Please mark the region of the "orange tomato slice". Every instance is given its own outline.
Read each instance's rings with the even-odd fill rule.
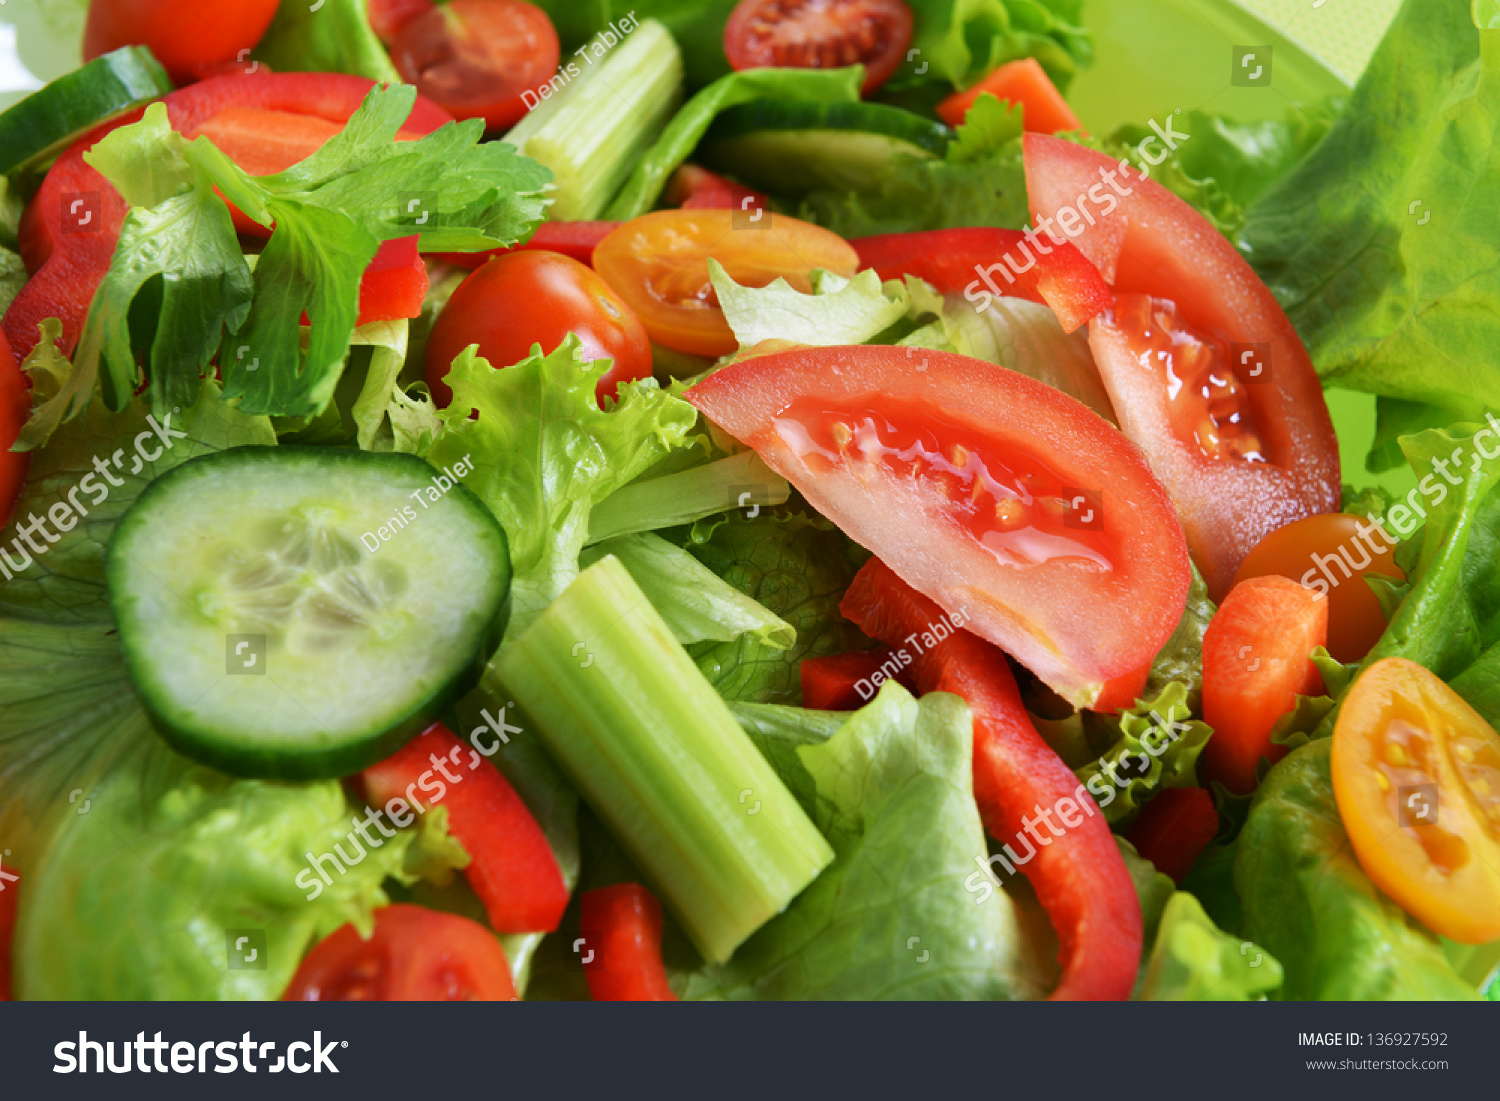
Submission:
[[[710,278],[708,259],[716,260],[737,284],[762,288],[780,277],[800,291],[810,294],[812,270],[823,269],[851,278],[860,267],[856,250],[836,234],[808,223],[761,210],[690,209],[658,211],[625,223],[599,243],[592,258],[596,272],[639,316],[652,340],[673,350],[716,357],[737,352],[738,344],[720,306]]]
[[[1332,771],[1336,803],[1362,868],[1385,893],[1434,932],[1463,943],[1480,944],[1500,938],[1500,735],[1447,685],[1423,667],[1401,658],[1386,658],[1370,666],[1351,689],[1343,703],[1333,736]]]

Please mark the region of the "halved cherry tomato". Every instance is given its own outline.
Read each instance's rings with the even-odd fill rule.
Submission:
[[[969,90],[954,94],[939,104],[935,111],[951,126],[956,127],[962,124],[968,111],[981,94],[990,93],[1003,102],[1018,103],[1023,107],[1024,130],[1051,134],[1061,131],[1082,130],[1081,123],[1039,63],[1033,57],[1001,65]]]
[[[580,930],[584,943],[582,949],[591,954],[584,968],[593,1001],[677,1001],[670,987],[661,957],[662,913],[658,899],[638,883],[622,883],[584,893],[580,901]]]
[[[18,357],[26,357],[39,341],[38,325],[49,317],[59,318],[63,325],[62,352],[70,355],[77,342],[89,305],[110,264],[128,208],[118,192],[82,156],[111,130],[140,120],[143,108],[104,124],[76,142],[53,165],[22,219],[20,251],[33,276],[4,315],[4,331]],[[281,171],[312,153],[357,110],[375,82],[344,74],[278,73],[212,78],[171,93],[163,99],[173,128],[191,138],[210,132],[230,159],[253,171]],[[451,116],[420,96],[398,137],[423,136],[452,121]],[[80,215],[69,207],[97,195],[97,208],[86,210],[90,229],[82,232]],[[269,231],[241,219],[237,228],[265,235]]]
[[[601,276],[638,313],[652,340],[674,350],[715,357],[734,353],[739,346],[719,306],[707,263],[713,257],[740,286],[764,287],[780,277],[800,291],[811,292],[810,273],[818,267],[851,278],[859,268],[858,256],[848,242],[827,230],[789,217],[764,215],[764,220],[725,210],[667,210],[648,214],[626,223],[602,241],[594,252],[594,266]]]
[[[178,84],[194,80],[215,64],[236,61],[242,53],[253,49],[267,30],[278,7],[278,0],[221,0],[209,4],[201,0],[93,0],[89,9],[83,44],[85,61],[131,44],[148,46]]]
[[[614,365],[597,383],[598,401],[614,396],[619,384],[652,375],[652,354],[645,328],[630,307],[594,271],[567,256],[539,251],[522,251],[495,257],[465,279],[444,308],[433,327],[426,354],[426,377],[439,406],[447,406],[453,395],[444,380],[454,359],[470,344],[479,344],[479,354],[498,370],[528,359],[535,343],[548,355],[572,332],[578,334],[586,360],[611,359]]]
[[[384,241],[364,273],[360,288],[358,326],[380,321],[415,318],[419,316],[429,287],[429,279],[426,267],[418,251],[419,236]]]
[[[1481,944],[1500,938],[1500,735],[1444,682],[1423,667],[1402,658],[1386,658],[1368,667],[1343,699],[1331,746],[1332,781],[1338,809],[1362,868],[1378,887],[1434,932],[1462,943]]]
[[[427,804],[446,807],[449,831],[472,859],[463,872],[484,906],[491,927],[499,933],[554,932],[567,906],[569,893],[546,833],[502,773],[471,746],[459,741],[442,723],[435,723],[395,754],[361,774],[368,801],[399,822],[404,815],[426,812]]]
[[[867,96],[886,82],[903,60],[912,35],[913,21],[911,10],[900,0],[742,0],[731,14],[725,28],[724,47],[731,66],[736,70],[766,67],[837,68],[860,63],[867,69],[861,92]]]
[[[663,205],[686,209],[725,209],[752,212],[769,210],[769,199],[763,194],[696,165],[685,164],[674,173],[663,196]]]
[[[862,267],[875,268],[883,280],[898,279],[906,273],[923,279],[944,295],[962,293],[981,310],[990,304],[986,279],[1003,294],[1050,305],[1066,332],[1072,332],[1114,303],[1113,297],[1094,265],[1071,244],[1001,228],[976,227],[871,236],[852,240]],[[1002,261],[1004,257],[1015,257],[1014,269]]]
[[[4,335],[0,331],[0,530],[7,524],[24,485],[29,466],[30,454],[10,451],[32,410],[29,385]]]
[[[516,992],[508,961],[496,936],[478,923],[462,916],[398,903],[375,911],[375,928],[369,941],[361,938],[352,924],[344,925],[316,945],[300,965],[281,1000],[290,1001],[515,1001]]]
[[[1363,578],[1369,572],[1404,581],[1405,574],[1394,562],[1395,541],[1389,540],[1383,528],[1365,518],[1341,513],[1327,513],[1293,522],[1268,534],[1247,556],[1235,577],[1235,585],[1249,578],[1273,574],[1289,578],[1328,596],[1327,650],[1339,661],[1349,665],[1360,662],[1383,634],[1388,624],[1377,597]]]
[[[803,707],[813,710],[853,711],[872,700],[883,680],[894,679],[912,691],[916,691],[916,682],[909,668],[909,660],[904,664],[895,650],[888,648],[805,659],[800,664],[800,679]]]
[[[1201,854],[1218,832],[1219,821],[1212,795],[1201,787],[1163,789],[1147,802],[1128,831],[1127,838],[1142,856],[1179,884],[1186,877]]]
[[[907,651],[913,661],[912,671],[922,692],[950,692],[968,701],[973,717],[973,789],[985,831],[1009,848],[1004,854],[1028,877],[1058,936],[1063,971],[1052,1000],[1098,1000],[1127,998],[1137,975],[1142,943],[1142,920],[1138,897],[1113,836],[1089,793],[1032,725],[1006,657],[999,649],[961,628],[934,639],[932,626],[942,620],[944,612],[901,579],[878,557],[864,565],[840,604],[841,612],[868,634]]]
[[[1184,606],[1191,577],[1186,548],[1169,500],[1134,447],[1091,410],[1057,391],[1011,370],[964,356],[928,352],[919,371],[899,346],[813,348],[750,359],[723,367],[684,395],[709,419],[749,446],[857,543],[870,549],[913,587],[963,619],[962,625],[1005,649],[1076,706],[1119,706],[1103,698],[1109,681],[1138,674],[1171,635]]]
[[[377,37],[388,47],[394,43],[399,33],[409,22],[433,9],[434,5],[430,0],[369,0],[368,13],[370,24]]]
[[[559,253],[590,266],[596,246],[623,223],[610,221],[577,221],[573,222],[542,222],[528,241],[512,247],[474,253],[436,253],[436,258],[458,267],[475,270],[494,257],[518,251],[543,251]]]
[[[522,93],[534,90],[554,76],[560,56],[559,39],[549,17],[539,8],[522,0],[451,0],[404,23],[391,46],[392,57],[402,78],[459,118],[483,118],[491,132],[509,129],[528,112]]]
[[[1270,742],[1276,720],[1294,708],[1296,695],[1315,695],[1321,690],[1321,676],[1308,654],[1325,643],[1329,611],[1328,602],[1318,593],[1283,577],[1271,575],[1249,579],[1235,586],[1214,615],[1203,637],[1203,715],[1214,731],[1199,760],[1204,780],[1221,782],[1237,794],[1249,793],[1256,786],[1256,766],[1263,756],[1275,763],[1287,750]]]
[[[1215,600],[1222,598],[1245,556],[1268,532],[1303,517],[1336,509],[1340,498],[1340,457],[1320,382],[1297,334],[1278,303],[1233,246],[1196,211],[1155,182],[1091,149],[1056,138],[1027,133],[1024,138],[1025,168],[1034,224],[1069,239],[1095,264],[1117,294],[1117,308],[1090,324],[1090,343],[1124,433],[1140,446],[1176,503],[1191,549]]]

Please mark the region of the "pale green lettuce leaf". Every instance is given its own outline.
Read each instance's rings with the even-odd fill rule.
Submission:
[[[321,5],[305,0],[282,0],[270,27],[255,48],[253,56],[279,72],[303,71],[349,73],[392,84],[401,83],[401,78],[385,48],[371,28],[368,11],[368,0],[325,0]]]
[[[1137,998],[1146,1001],[1235,1001],[1256,1000],[1277,989],[1283,980],[1279,962],[1256,945],[1225,934],[1212,922],[1192,894],[1180,891],[1174,893],[1165,907]]]
[[[874,269],[867,269],[829,294],[806,294],[791,287],[783,277],[760,288],[740,287],[716,260],[709,259],[709,271],[722,309],[741,347],[751,347],[767,339],[780,339],[814,346],[863,345],[908,315],[909,305],[905,287],[899,280],[883,284]]]

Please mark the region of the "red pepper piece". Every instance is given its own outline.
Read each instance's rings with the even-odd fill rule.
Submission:
[[[857,710],[872,699],[885,679],[895,679],[910,691],[916,692],[916,685],[910,669],[902,663],[896,652],[887,648],[802,660],[800,668],[803,707],[814,710],[849,711]],[[874,679],[878,673],[882,676],[879,681]]]
[[[976,227],[873,236],[851,240],[863,268],[874,268],[883,280],[898,279],[907,274],[923,279],[943,294],[964,294],[971,302],[988,304],[990,294],[1018,297],[1051,306],[1066,332],[1072,332],[1115,302],[1098,269],[1073,245],[1044,235],[1028,238],[1024,232],[998,228]]]
[[[1180,884],[1203,851],[1218,833],[1219,821],[1212,796],[1201,787],[1164,789],[1156,794],[1142,809],[1126,835],[1141,856],[1149,860],[1162,872]]]
[[[950,96],[937,106],[936,111],[951,127],[962,125],[969,110],[981,94],[990,93],[1003,102],[1023,105],[1023,127],[1028,131],[1050,133],[1083,129],[1079,120],[1039,63],[1032,57],[1000,66],[970,89]]]
[[[18,895],[19,877],[12,872],[4,872],[0,879],[0,1001],[12,1000],[12,960],[14,932],[18,909]]]
[[[418,250],[419,237],[413,236],[383,242],[363,277],[360,290],[358,326],[378,321],[417,318],[420,314],[429,286],[427,270]]]
[[[1058,936],[1063,974],[1052,1000],[1107,1000],[1128,998],[1138,971],[1142,942],[1142,920],[1137,894],[1110,829],[1088,792],[1033,727],[1004,653],[966,630],[957,630],[935,646],[913,656],[913,671],[920,690],[950,692],[968,701],[974,717],[973,782],[981,818],[988,833],[1008,846],[1000,853],[1028,877]],[[871,559],[859,572],[841,604],[841,611],[870,635],[900,648],[903,640],[942,620],[939,606],[910,587],[878,559]],[[1064,827],[1059,835],[1054,818]]]
[[[560,253],[592,267],[592,258],[595,247],[623,223],[604,221],[581,221],[577,222],[543,222],[529,241],[510,248],[471,253],[438,253],[437,258],[467,270],[476,270],[493,257],[515,251],[534,250]]]
[[[555,930],[568,903],[568,891],[547,837],[526,805],[497,768],[474,749],[459,740],[441,723],[436,723],[394,755],[362,773],[367,800],[397,823],[412,809],[424,812],[429,804],[447,807],[449,832],[472,857],[464,875],[485,906],[491,927],[498,933],[550,932]]]
[[[677,1001],[677,997],[670,988],[661,956],[662,912],[658,900],[640,884],[622,883],[584,893],[581,898],[580,927],[585,974],[594,1001]]]
[[[769,200],[764,194],[695,165],[688,164],[680,167],[674,174],[663,196],[664,205],[690,209],[733,209],[751,211],[763,211],[769,208]]]
[[[58,317],[63,324],[62,352],[71,354],[78,341],[90,302],[108,269],[128,207],[116,190],[83,160],[83,154],[114,128],[138,121],[144,112],[141,108],[97,128],[68,149],[52,167],[21,222],[21,253],[33,276],[5,314],[4,331],[17,357],[24,359],[39,341],[38,325],[48,317]],[[345,124],[375,84],[365,78],[341,74],[263,73],[252,76],[223,76],[202,81],[163,97],[173,128],[189,138],[208,133],[235,162],[253,172],[278,172],[310,154]],[[403,136],[422,136],[453,120],[451,116],[420,96],[403,129]]]

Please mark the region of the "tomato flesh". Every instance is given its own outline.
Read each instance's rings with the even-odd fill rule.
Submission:
[[[725,31],[725,52],[732,67],[737,70],[765,67],[836,68],[862,63],[867,69],[861,92],[867,95],[886,82],[903,60],[912,35],[913,21],[911,10],[900,0],[742,0],[728,19]]]
[[[11,450],[31,412],[31,401],[28,383],[4,335],[0,331],[0,529],[7,523],[24,486],[30,459],[29,452],[16,453]]]
[[[1463,943],[1480,944],[1500,938],[1500,736],[1449,687],[1426,669],[1402,658],[1386,658],[1368,667],[1344,698],[1334,732],[1331,759],[1334,792],[1340,814],[1362,867],[1379,888],[1434,932]]]
[[[269,27],[280,0],[235,0],[208,4],[200,0],[93,0],[89,8],[83,44],[85,61],[131,44],[148,46],[179,85],[202,76],[212,65],[236,61],[242,52],[253,48]]]
[[[1269,533],[1246,557],[1235,578],[1235,584],[1256,576],[1281,575],[1327,595],[1328,609],[1327,648],[1332,656],[1344,664],[1360,663],[1388,627],[1379,599],[1363,578],[1371,572],[1400,581],[1406,577],[1394,560],[1396,540],[1386,536],[1382,527],[1362,517],[1340,513],[1327,513],[1297,521]]]
[[[540,8],[520,0],[452,0],[407,20],[396,34],[390,51],[402,78],[459,118],[482,118],[491,132],[509,129],[528,111],[522,92],[533,91],[555,74],[560,56],[559,39],[549,18]]]
[[[369,940],[362,939],[352,924],[346,924],[317,944],[302,962],[282,998],[287,1001],[509,1001],[517,997],[506,954],[493,933],[466,917],[398,903],[375,911],[375,928]]]
[[[964,622],[959,624],[1005,649],[1076,706],[1096,706],[1109,682],[1139,673],[1175,628],[1191,581],[1185,545],[1169,501],[1134,447],[1085,406],[1049,387],[996,365],[949,353],[928,353],[924,371],[913,371],[902,347],[863,346],[796,350],[745,359],[722,368],[685,394],[710,420],[750,447],[850,537],[879,556],[909,585]]]
[[[401,30],[414,19],[432,10],[434,4],[429,0],[368,0],[368,15],[371,27],[379,39],[389,48],[394,43]]]
[[[444,380],[454,359],[470,344],[479,344],[479,354],[497,368],[509,367],[530,357],[534,343],[547,355],[556,350],[571,332],[580,338],[585,360],[611,359],[614,365],[597,383],[598,401],[613,397],[619,384],[652,375],[652,355],[646,331],[632,309],[592,270],[567,256],[541,251],[520,251],[495,257],[465,279],[444,308],[433,327],[426,354],[427,380],[440,406],[447,406],[453,394]]]
[[[1028,132],[1022,140],[1033,222],[1044,232],[1060,232],[1093,262],[1118,297],[1147,296],[1158,301],[1100,315],[1090,325],[1090,345],[1123,432],[1143,450],[1153,469],[1173,497],[1191,549],[1215,601],[1225,596],[1244,557],[1269,532],[1300,518],[1337,509],[1341,488],[1338,449],[1320,382],[1303,345],[1277,301],[1227,239],[1191,207],[1162,186],[1102,154],[1062,139]],[[1174,304],[1173,330],[1193,340],[1173,339],[1173,369],[1182,384],[1174,410],[1171,381],[1158,361],[1145,368],[1141,360],[1150,347],[1142,332],[1157,333],[1163,301]],[[1198,443],[1200,428],[1209,450],[1226,457],[1209,458]],[[1194,342],[1208,346],[1208,353],[1190,350]]]
[[[780,277],[805,294],[811,292],[810,272],[819,268],[852,278],[859,268],[859,256],[847,242],[827,230],[788,217],[766,215],[771,221],[739,224],[740,212],[720,209],[662,210],[627,222],[604,239],[594,251],[594,266],[610,287],[636,311],[652,340],[674,350],[713,357],[733,354],[739,346],[718,302],[707,261],[712,257],[740,286],[763,287]]]

